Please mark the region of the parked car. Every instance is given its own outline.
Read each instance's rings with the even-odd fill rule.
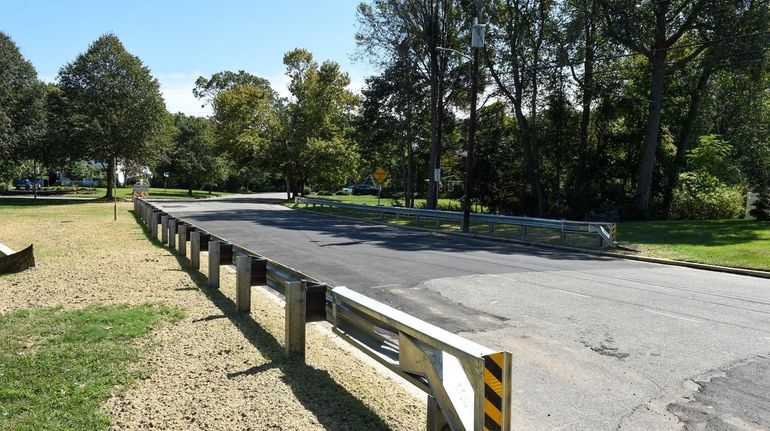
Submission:
[[[374,187],[369,185],[362,184],[360,185],[356,185],[352,187],[351,191],[352,195],[378,195],[378,189]]]
[[[30,190],[33,186],[33,180],[26,178],[24,179],[20,179],[14,180],[13,185],[16,189],[22,189]],[[36,181],[38,189],[43,187],[43,179],[37,179]]]
[[[343,187],[341,190],[344,192],[348,193],[352,193],[353,187],[355,186],[351,185],[348,185],[350,186]]]

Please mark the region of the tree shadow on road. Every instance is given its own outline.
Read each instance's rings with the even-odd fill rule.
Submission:
[[[300,361],[287,359],[283,348],[273,335],[263,328],[251,315],[238,312],[234,301],[217,289],[208,288],[207,277],[199,272],[188,269],[190,261],[169,249],[176,258],[179,264],[198,287],[219,310],[222,315],[210,316],[204,320],[227,318],[259,352],[268,362],[258,366],[229,372],[227,377],[233,379],[253,375],[274,368],[279,368],[283,374],[283,381],[292,391],[297,400],[306,408],[312,412],[323,427],[327,429],[340,430],[387,430],[391,429],[378,415],[334,380],[326,370],[318,369]],[[141,221],[138,215],[134,214],[135,219],[142,229],[147,239],[157,246],[166,249],[161,242],[151,237],[148,228]]]

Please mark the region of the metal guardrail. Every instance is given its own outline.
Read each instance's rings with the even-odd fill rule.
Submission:
[[[331,319],[335,332],[385,366],[403,377],[430,395],[442,412],[441,423],[429,424],[429,430],[440,430],[447,426],[454,430],[506,430],[510,428],[510,386],[511,354],[507,352],[497,352],[423,321],[344,287],[336,287],[328,291],[327,296],[331,303]]]
[[[567,234],[595,235],[599,238],[601,246],[617,247],[617,227],[616,223],[600,222],[587,222],[538,218],[471,213],[470,223],[488,224],[488,234],[493,234],[497,225],[513,225],[521,227],[521,234],[527,236],[527,227],[551,229],[559,231],[561,239],[565,239]],[[306,205],[334,207],[360,211],[365,215],[371,213],[378,214],[382,220],[387,215],[399,217],[413,217],[419,226],[423,218],[435,219],[435,226],[439,228],[442,220],[451,220],[462,224],[463,214],[459,212],[384,206],[376,206],[353,204],[326,199],[296,197],[294,203],[302,203]]]
[[[200,270],[200,253],[208,251],[208,285],[212,288],[220,288],[219,266],[234,264],[236,268],[236,310],[245,313],[250,312],[251,286],[266,285],[284,294],[286,302],[285,315],[285,350],[288,357],[305,360],[305,327],[307,322],[328,320],[333,326],[336,334],[428,394],[428,431],[464,431],[509,430],[511,411],[511,353],[497,352],[409,315],[344,287],[331,287],[292,268],[269,259],[253,251],[216,236],[187,221],[171,216],[144,199],[134,201],[134,211],[148,227],[151,238],[161,241],[180,255],[190,269]],[[187,241],[191,243],[189,260],[187,254]]]

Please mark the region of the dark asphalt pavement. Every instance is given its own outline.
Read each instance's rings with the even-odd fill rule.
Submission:
[[[568,252],[551,249],[470,239],[357,222],[241,200],[221,200],[163,203],[164,210],[231,241],[300,270],[333,286],[344,285],[437,325],[494,348],[510,350],[514,356],[514,429],[678,429],[695,419],[682,413],[698,387],[692,380],[710,373],[729,373],[737,363],[770,354],[770,280]],[[765,396],[743,413],[732,411],[728,402],[720,415],[765,425],[770,417],[770,400]],[[763,389],[763,367],[742,368],[743,383],[753,370]]]

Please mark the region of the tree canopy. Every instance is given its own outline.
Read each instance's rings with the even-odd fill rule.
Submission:
[[[151,74],[138,57],[130,55],[115,34],[107,34],[94,41],[85,53],[79,55],[73,62],[66,65],[59,72],[59,84],[64,96],[68,100],[73,130],[69,137],[82,149],[84,154],[93,159],[107,162],[108,191],[106,196],[111,198],[115,163],[120,159],[151,165],[159,160],[167,143],[166,126],[164,119],[166,112],[158,81]]]

